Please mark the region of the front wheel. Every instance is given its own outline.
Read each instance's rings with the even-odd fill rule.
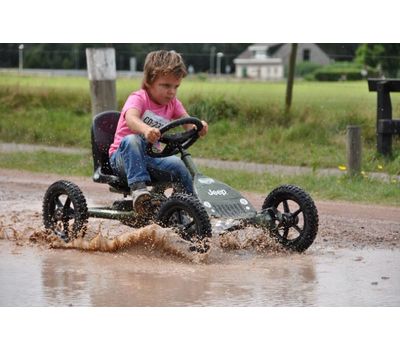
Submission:
[[[158,222],[164,227],[171,227],[176,229],[181,237],[186,240],[192,242],[191,250],[196,250],[199,252],[206,252],[209,248],[206,238],[211,236],[211,224],[207,213],[205,209],[198,199],[190,195],[179,193],[181,194],[175,194],[168,198],[161,206],[157,216]]]
[[[266,198],[262,207],[263,211],[270,207],[275,214],[274,222],[270,230],[273,237],[284,246],[289,249],[299,252],[305,251],[313,242],[316,236],[318,229],[318,214],[317,209],[311,197],[305,191],[298,187],[293,185],[283,185],[273,190]]]
[[[78,186],[68,181],[62,180],[54,183],[47,189],[43,202],[43,220],[45,228],[50,230],[62,239],[67,242],[74,238],[76,238],[78,234],[84,235],[88,219],[88,211],[85,198]]]

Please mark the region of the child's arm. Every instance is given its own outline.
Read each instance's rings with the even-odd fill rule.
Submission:
[[[132,131],[138,133],[143,134],[147,141],[154,143],[158,141],[161,135],[159,129],[151,127],[143,122],[140,118],[140,111],[135,108],[131,108],[126,111],[125,115],[125,119],[128,126]]]

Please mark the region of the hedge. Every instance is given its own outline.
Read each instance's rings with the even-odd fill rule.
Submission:
[[[361,73],[363,67],[357,65],[353,65],[349,63],[347,64],[335,64],[327,66],[317,69],[314,73],[314,79],[320,81],[329,81],[350,80],[354,81],[355,80],[361,80],[365,77]],[[367,70],[367,77],[374,77],[378,76],[378,70],[368,67]]]

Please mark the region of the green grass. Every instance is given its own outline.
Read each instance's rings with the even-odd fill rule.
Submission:
[[[209,121],[210,127],[208,136],[191,149],[194,156],[290,165],[301,165],[316,168],[337,167],[346,163],[346,125],[361,124],[363,141],[363,171],[376,171],[381,165],[388,174],[400,174],[400,139],[396,138],[393,145],[394,153],[392,158],[381,157],[376,152],[375,126],[376,122],[376,93],[369,93],[366,82],[295,82],[292,108],[290,114],[285,114],[283,106],[286,85],[282,82],[272,83],[185,79],[178,93],[189,113]],[[91,120],[89,86],[87,78],[67,77],[40,77],[9,75],[0,75],[0,142],[34,143],[58,146],[70,146],[90,148],[90,135],[89,131]],[[130,92],[140,87],[140,79],[117,79],[118,106],[122,106]],[[392,93],[393,114],[396,118],[400,115],[400,94]]]
[[[352,178],[345,176],[319,176],[313,175],[291,176],[278,176],[265,173],[261,175],[247,172],[207,168],[199,168],[204,174],[220,180],[241,191],[250,191],[267,195],[273,188],[283,184],[295,184],[309,192],[314,199],[336,200],[391,205],[396,206],[400,205],[400,187],[398,182],[385,183],[380,181],[368,179],[362,177]],[[91,176],[93,168],[91,155],[75,155],[57,154],[46,152],[36,152],[32,153],[24,153],[0,154],[0,168],[19,169],[36,172],[60,174],[60,178],[67,176]]]
[[[311,194],[314,199],[335,200],[340,200],[353,202],[368,203],[392,205],[396,206],[400,205],[400,187],[397,181],[386,183],[376,180],[361,177],[363,176],[352,178],[345,175],[339,176],[328,176],[306,175],[291,176],[285,175],[278,176],[269,174],[254,174],[242,171],[233,171],[207,168],[203,170],[208,176],[217,178],[233,187],[243,191],[247,191],[266,194],[274,188],[283,184],[293,184],[301,187]]]
[[[62,176],[91,176],[93,172],[93,164],[91,155],[63,154],[42,151],[38,152],[26,153],[21,152],[11,153],[0,153],[0,168],[13,169],[18,169],[35,172],[60,174]]]

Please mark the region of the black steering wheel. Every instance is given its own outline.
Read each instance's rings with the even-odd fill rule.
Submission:
[[[167,146],[161,151],[157,153],[154,149],[154,145],[149,142],[146,147],[146,151],[149,156],[157,158],[171,156],[177,154],[182,149],[186,149],[196,142],[199,137],[199,132],[202,130],[203,126],[202,122],[197,118],[193,117],[185,117],[172,122],[167,124],[159,129],[161,134],[159,142],[163,143]],[[194,124],[195,128],[187,131],[171,134],[165,135],[166,132],[172,129],[187,124]]]

